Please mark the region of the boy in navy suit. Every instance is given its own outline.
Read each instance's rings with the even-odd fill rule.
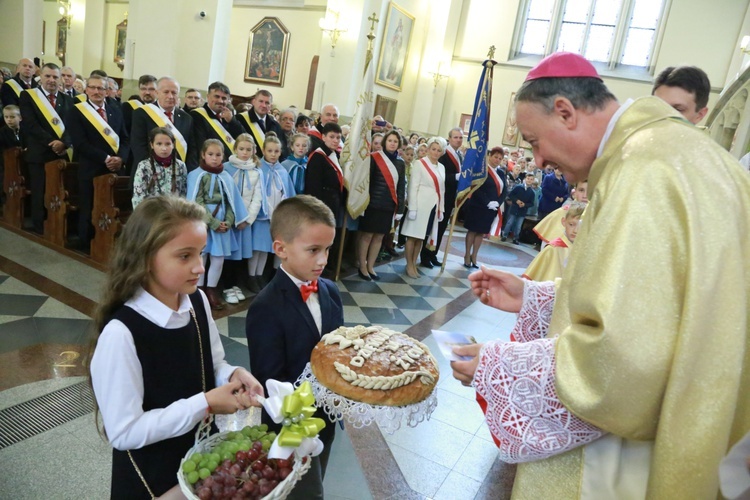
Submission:
[[[312,350],[320,340],[321,335],[330,332],[343,325],[343,306],[336,284],[320,277],[326,265],[335,234],[335,220],[332,212],[323,202],[310,195],[300,195],[282,201],[274,210],[271,222],[274,253],[283,261],[273,279],[257,296],[250,306],[246,318],[246,333],[253,375],[264,385],[269,378],[293,384],[309,362]],[[323,498],[323,480],[336,427],[319,408],[315,416],[326,419],[327,424],[319,436],[325,447],[321,455],[313,458],[312,467],[297,485],[289,498]],[[262,421],[272,428],[279,429],[264,412]]]

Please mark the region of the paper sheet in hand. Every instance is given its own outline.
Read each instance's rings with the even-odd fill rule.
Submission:
[[[432,330],[432,334],[441,352],[445,358],[451,361],[467,361],[473,358],[469,356],[457,356],[452,350],[453,346],[467,345],[476,343],[474,337],[459,333],[436,330]]]

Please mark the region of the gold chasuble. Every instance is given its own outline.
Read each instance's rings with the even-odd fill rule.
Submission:
[[[559,335],[556,351],[556,387],[560,399],[571,413],[611,434],[563,454],[519,465],[513,492],[515,499],[710,499],[719,497],[718,470],[720,460],[750,428],[750,353],[748,312],[750,284],[750,178],[733,157],[659,99],[651,97],[636,100],[621,116],[589,174],[589,204],[557,293],[548,336]]]

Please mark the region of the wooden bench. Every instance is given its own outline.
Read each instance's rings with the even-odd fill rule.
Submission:
[[[128,218],[132,212],[132,192],[130,188],[130,177],[113,174],[107,174],[94,178],[94,197],[92,213],[92,223],[95,229],[95,235],[91,243],[91,258],[100,264],[107,264],[113,249],[115,241]]]
[[[6,194],[6,198],[3,211],[3,218],[6,223],[19,229],[23,227],[26,200],[30,197],[30,190],[28,186],[28,173],[25,163],[22,158],[22,150],[19,146],[5,150],[4,155],[4,169],[3,190]]]
[[[46,183],[45,188],[44,202],[47,209],[47,218],[44,223],[44,239],[57,246],[64,247],[68,237],[70,217],[79,210],[78,205],[78,183],[77,174],[78,164],[61,159],[49,162],[45,164]],[[74,224],[73,230],[77,229]]]

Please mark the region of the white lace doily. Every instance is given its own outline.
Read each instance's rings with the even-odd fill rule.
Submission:
[[[317,406],[322,407],[332,421],[341,421],[345,420],[356,428],[360,428],[377,423],[384,432],[392,434],[401,427],[402,423],[406,423],[409,427],[415,427],[421,422],[429,418],[437,405],[436,391],[435,390],[424,400],[416,404],[400,407],[372,405],[366,403],[354,401],[334,393],[320,383],[313,374],[309,362],[295,383],[295,387],[306,381],[311,383]]]

